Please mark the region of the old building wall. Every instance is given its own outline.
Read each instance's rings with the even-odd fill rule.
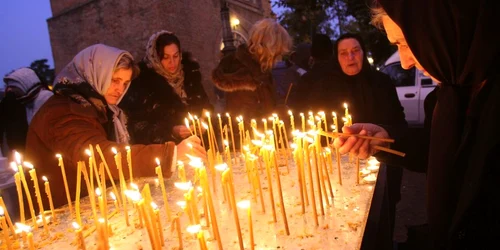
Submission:
[[[95,43],[102,43],[130,51],[136,59],[143,59],[146,44],[149,38],[154,32],[164,29],[173,32],[179,37],[183,51],[190,51],[200,64],[205,88],[213,103],[214,100],[213,87],[210,78],[210,72],[216,65],[220,56],[220,46],[222,39],[222,27],[220,15],[220,0],[77,0],[51,0],[51,4],[53,15],[48,21],[49,31],[56,73],[60,71],[79,51]],[[255,21],[269,15],[270,7],[264,7],[269,3],[265,0],[227,0],[232,15],[240,19],[241,24],[235,29],[241,31],[244,36]]]

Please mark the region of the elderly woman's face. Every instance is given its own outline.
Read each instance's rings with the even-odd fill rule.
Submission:
[[[410,49],[401,29],[389,16],[384,16],[382,19],[383,23],[388,39],[392,44],[397,45],[401,63],[402,68],[407,69],[414,67],[422,71],[424,75],[431,77],[433,81],[440,82],[429,74],[416,59],[413,53]]]
[[[111,81],[111,83],[104,96],[107,103],[111,105],[116,105],[124,93],[131,81],[133,71],[131,70],[133,69],[117,69],[113,74]]]
[[[362,70],[364,53],[357,39],[351,38],[347,38],[340,41],[337,48],[338,52],[337,54],[339,63],[344,73],[351,76],[356,75]]]
[[[171,45],[166,45],[163,50],[164,55],[161,59],[161,63],[164,69],[170,73],[175,73],[180,64],[180,52],[178,46],[175,44],[169,44]]]

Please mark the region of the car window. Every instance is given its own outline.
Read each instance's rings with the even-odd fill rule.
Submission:
[[[406,70],[402,68],[400,63],[399,62],[395,62],[395,63],[390,64],[381,69],[381,73],[382,72],[390,76],[396,86],[396,87],[411,86],[415,86],[415,69],[414,67],[408,70]]]

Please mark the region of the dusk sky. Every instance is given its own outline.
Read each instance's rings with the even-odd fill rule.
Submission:
[[[2,2],[2,8],[0,8],[0,36],[1,40],[0,53],[2,60],[0,60],[0,88],[3,88],[3,77],[8,73],[15,69],[22,67],[27,67],[34,61],[40,59],[48,59],[50,67],[54,67],[52,54],[48,30],[47,19],[52,16],[50,5],[50,0],[7,0]]]
[[[53,67],[53,61],[50,43],[47,23],[47,19],[52,16],[49,0],[9,0],[2,2],[2,8],[0,8],[0,35],[1,39],[0,54],[2,58],[0,61],[0,75],[2,79],[0,85],[3,85],[3,76],[13,70],[22,67],[28,67],[34,61],[40,59],[48,59],[51,67]]]

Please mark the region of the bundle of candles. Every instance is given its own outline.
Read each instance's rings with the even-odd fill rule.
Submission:
[[[98,144],[94,146],[99,156],[95,155],[93,146],[85,150],[89,156],[87,165],[84,160],[77,163],[77,179],[67,182],[62,155],[57,155],[64,182],[68,205],[57,210],[52,206],[51,189],[48,179],[43,177],[46,197],[41,195],[36,169],[17,153],[12,164],[19,198],[20,222],[13,223],[0,197],[0,216],[3,235],[2,245],[9,249],[27,246],[30,250],[44,247],[53,248],[60,246],[66,249],[71,246],[75,249],[137,249],[139,243],[141,248],[158,249],[175,246],[179,249],[198,247],[202,249],[223,249],[289,246],[318,244],[329,249],[359,247],[364,226],[369,208],[378,164],[375,159],[366,160],[342,158],[332,146],[322,147],[321,136],[333,136],[327,133],[338,133],[337,115],[332,112],[332,132],[328,131],[328,123],[324,112],[310,113],[306,124],[305,115],[300,113],[302,130],[296,129],[293,113],[289,110],[291,130],[287,130],[284,122],[275,114],[263,121],[263,133],[259,132],[256,120],[251,119],[250,128],[245,129],[243,117],[236,118],[241,150],[235,148],[231,116],[226,113],[227,123],[223,126],[221,115],[217,115],[220,135],[216,135],[209,112],[205,113],[207,124],[191,114],[184,121],[195,136],[205,132],[209,141],[201,141],[207,149],[207,160],[187,155],[191,160],[186,167],[182,161],[177,163],[178,176],[166,181],[163,177],[160,161],[156,159],[156,176],[153,182],[150,178],[134,180],[130,147],[125,147],[130,179],[125,180],[121,163],[121,152],[113,148],[112,152],[115,156],[115,166],[119,172],[118,186],[111,178],[111,187],[106,187],[106,179],[111,176],[109,167]],[[26,167],[29,171],[39,211],[43,211],[37,219],[24,171]],[[30,214],[24,214],[23,189],[28,202]],[[344,123],[349,125],[353,120],[346,107]],[[67,186],[76,182],[76,194],[70,194]],[[80,192],[83,184],[89,192],[88,197],[82,198]],[[248,220],[241,219],[238,209],[246,209]],[[43,206],[42,198],[48,198],[50,206],[48,211]],[[337,240],[327,243],[317,239],[309,239],[315,237]],[[146,239],[136,232],[145,232]],[[222,148],[218,148],[218,140],[222,141]],[[369,167],[359,169],[369,161]],[[187,174],[187,167],[194,169]]]

